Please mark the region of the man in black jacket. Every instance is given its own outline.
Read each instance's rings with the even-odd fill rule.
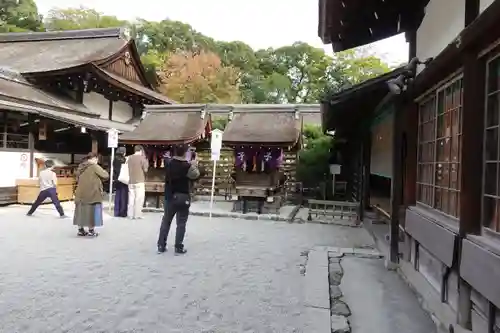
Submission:
[[[184,145],[180,145],[174,148],[174,155],[165,165],[166,174],[165,177],[165,212],[162,221],[157,245],[159,254],[166,252],[166,243],[172,220],[175,215],[177,224],[175,242],[175,254],[182,254],[187,253],[183,243],[185,234],[191,200],[190,193],[191,182],[199,178],[200,174],[196,160],[188,161],[185,158],[187,147]]]

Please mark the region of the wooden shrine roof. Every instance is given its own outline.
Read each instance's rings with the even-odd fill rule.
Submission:
[[[124,124],[99,118],[90,111],[84,106],[73,101],[69,103],[51,94],[41,90],[30,84],[19,74],[3,70],[0,73],[0,109],[36,114],[48,118],[62,121],[73,125],[82,126],[97,130],[107,130],[111,128],[115,128],[121,132],[131,131],[136,127],[131,124]]]
[[[332,44],[334,52],[342,51],[348,49],[367,44],[405,32],[417,28],[420,24],[425,14],[425,8],[429,0],[319,0],[319,11],[318,34],[325,44]]]
[[[99,76],[112,83],[119,86],[128,91],[132,93],[140,95],[144,97],[153,99],[155,101],[160,104],[175,104],[175,102],[166,96],[148,88],[138,84],[111,72],[100,68],[94,65],[93,72]]]
[[[20,75],[3,71],[0,71],[0,95],[5,99],[9,99],[22,100],[32,104],[34,106],[44,106],[52,108],[58,108],[64,110],[71,111],[72,109],[66,104],[46,93],[36,88],[29,83]]]
[[[363,123],[372,119],[378,105],[388,96],[389,92],[387,81],[396,78],[405,71],[405,67],[400,67],[388,73],[373,78],[335,94],[329,96],[323,101],[321,109],[322,117],[322,124],[324,132],[334,130],[337,132],[351,132],[357,130]]]
[[[153,88],[146,78],[146,74],[133,40],[126,40],[123,29],[117,28],[106,28],[68,31],[18,33],[0,33],[0,67],[10,68],[20,73],[26,77],[42,77],[54,74],[61,74],[86,70],[92,71],[111,84],[147,99],[158,104],[171,104],[175,102],[153,90]],[[138,76],[140,83],[133,82],[106,69],[114,61],[121,57],[126,53],[131,56],[130,62]]]
[[[110,29],[95,29],[72,31],[44,32],[14,33],[0,33],[0,66],[7,66],[16,70],[23,74],[48,72],[68,69],[95,62],[103,61],[121,51],[129,42],[123,38],[122,29],[114,28]]]
[[[147,105],[144,111],[145,117],[132,132],[126,133],[120,136],[120,141],[124,143],[163,144],[191,143],[200,139],[205,133],[207,127],[210,123],[210,115],[206,110],[206,105],[196,104],[175,104],[173,105]]]
[[[223,140],[224,144],[266,144],[282,146],[293,146],[299,141],[301,134],[302,120],[300,116],[300,105],[276,105],[254,104],[232,105],[232,118],[227,125],[224,131]],[[304,108],[311,108],[311,105]],[[315,108],[319,108],[318,104]]]

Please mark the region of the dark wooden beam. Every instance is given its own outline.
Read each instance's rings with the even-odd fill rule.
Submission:
[[[483,144],[484,108],[485,68],[484,62],[478,61],[477,56],[474,52],[468,52],[464,54],[463,81],[463,90],[462,127],[461,171],[460,220],[459,235],[464,238],[468,234],[479,234],[481,230],[481,222],[479,217],[481,216],[482,182],[477,180],[482,178],[482,164],[483,156],[482,152]]]
[[[409,57],[408,61],[410,61],[417,56],[417,30],[411,30],[413,31],[409,31],[406,35],[407,42],[409,43]]]
[[[480,11],[480,0],[465,0],[465,18],[464,27],[466,27],[470,25],[479,15]]]
[[[114,100],[110,99],[107,101],[109,102],[108,107],[108,116],[109,120],[112,120],[113,110],[113,101]]]
[[[402,145],[404,120],[401,97],[397,96],[395,100],[395,107],[393,125],[393,136],[392,167],[393,173],[391,183],[391,214],[390,237],[390,254],[389,259],[392,264],[396,264],[399,263],[399,255],[400,209],[402,202],[402,189],[403,183],[402,174],[403,166]]]
[[[363,199],[363,203],[362,212],[370,208],[370,192],[371,188],[370,184],[371,164],[371,151],[372,141],[371,132],[369,128],[368,128],[364,136],[363,147],[363,193],[362,195]]]
[[[80,78],[77,82],[76,93],[76,98],[75,98],[77,103],[83,104],[84,95],[85,91],[85,87],[83,81],[84,80]]]
[[[8,130],[8,113],[7,111],[3,111],[3,119],[4,123],[3,134],[3,140],[2,138],[3,145],[2,143],[3,148],[7,148],[7,142],[8,134],[7,136]]]
[[[481,230],[482,182],[477,180],[482,178],[483,164],[483,152],[484,106],[485,73],[486,67],[484,62],[477,60],[477,52],[469,51],[463,54],[463,84],[462,129],[462,142],[460,166],[461,172],[459,236],[461,240],[465,239],[467,234],[479,234]],[[466,329],[471,329],[471,286],[460,277],[458,284],[458,290],[459,296],[458,301],[457,322]],[[459,241],[458,246],[458,262],[461,262],[463,241]],[[462,267],[458,268],[460,274]]]
[[[405,170],[404,185],[404,206],[416,205],[416,196],[417,190],[416,185],[417,175],[418,131],[418,105],[411,100],[406,100],[404,108],[405,108],[405,155],[404,166]]]
[[[29,158],[29,176],[31,179],[34,175],[34,159],[35,141],[35,137],[36,123],[33,121],[35,120],[33,115],[29,114],[28,116],[29,128],[28,140]]]

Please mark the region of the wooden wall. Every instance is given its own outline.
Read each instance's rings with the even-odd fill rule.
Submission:
[[[217,163],[215,187],[215,195],[225,196],[229,186],[230,176],[234,168],[234,153],[232,149],[227,148],[223,148],[221,155],[221,160]],[[209,196],[211,191],[213,163],[210,156],[210,149],[197,150],[197,155],[200,168],[206,172],[197,183],[195,187],[195,194],[201,196],[205,195]],[[296,188],[296,169],[297,153],[293,151],[289,152],[285,152],[285,156],[283,164],[283,170],[288,179],[287,184],[287,198],[293,198]]]
[[[286,194],[287,200],[291,200],[295,198],[296,194],[296,175],[297,157],[298,153],[294,151],[285,151],[284,155],[285,155],[283,163],[283,171],[287,177],[286,190]]]
[[[234,167],[234,154],[232,149],[223,148],[221,152],[221,159],[217,162],[215,184],[215,189],[214,191],[215,195],[225,195],[228,188],[229,180]],[[213,169],[213,161],[211,161],[210,149],[197,150],[197,157],[199,161],[199,167],[205,172],[195,186],[195,195],[205,195],[209,196],[211,192],[212,177]]]

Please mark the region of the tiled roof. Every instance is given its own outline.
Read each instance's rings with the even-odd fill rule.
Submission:
[[[134,131],[120,135],[120,141],[127,143],[161,143],[165,144],[180,143],[190,143],[197,140],[204,132],[208,122],[210,121],[210,115],[204,111],[205,106],[196,104],[192,105],[177,105],[164,105],[146,106],[145,111],[145,117],[139,124]]]
[[[300,107],[297,105],[264,105],[255,104],[251,105],[235,105],[233,108],[233,118],[227,125],[224,131],[223,138],[223,142],[227,144],[250,143],[264,143],[280,145],[293,145],[299,140],[301,131]]]
[[[128,43],[123,37],[121,29],[88,29],[90,30],[47,32],[23,33],[8,33],[0,34],[0,66],[7,66],[16,70],[23,74],[47,72],[71,68],[97,61],[103,60],[116,54]]]

